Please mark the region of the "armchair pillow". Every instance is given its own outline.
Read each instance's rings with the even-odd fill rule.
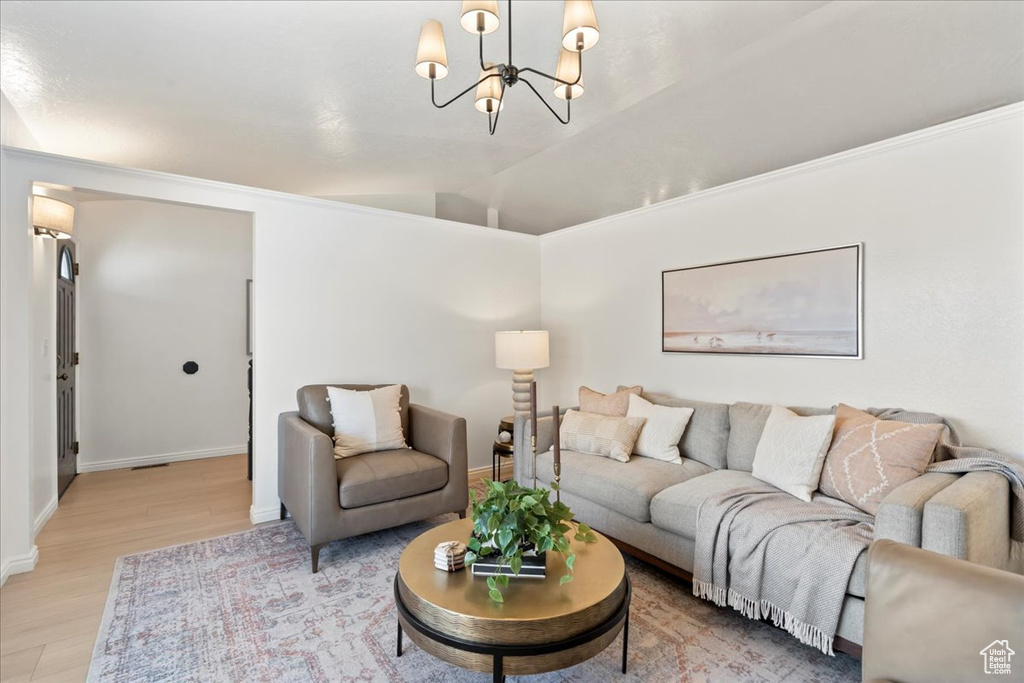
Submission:
[[[334,428],[335,456],[341,458],[349,457],[369,452],[407,448],[402,428],[400,410],[401,385],[391,385],[367,391],[357,391],[328,386],[327,388]]]
[[[679,447],[680,442],[691,417],[694,413],[694,409],[686,407],[672,407],[653,404],[640,396],[630,394],[627,417],[642,417],[646,419],[634,446],[633,454],[682,465]]]
[[[580,412],[621,417],[626,417],[629,405],[629,396],[642,394],[642,386],[636,386],[621,388],[613,394],[604,394],[582,385],[579,390],[579,396]]]
[[[627,462],[646,419],[642,417],[615,417],[572,410],[568,410],[564,416],[559,432],[559,436],[562,449],[606,457],[622,462]]]
[[[835,415],[802,417],[782,406],[773,406],[757,446],[751,474],[755,477],[805,501],[811,501],[811,495],[818,487],[825,456],[831,440]]]
[[[942,424],[917,424],[879,419],[862,411],[840,403],[836,411],[835,434],[825,459],[819,490],[827,495],[844,501],[872,514],[876,513],[881,502],[891,491],[922,474],[932,458],[935,447],[943,428]]]

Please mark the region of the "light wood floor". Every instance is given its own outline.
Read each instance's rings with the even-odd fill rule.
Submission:
[[[81,474],[74,480],[55,513],[36,540],[40,561],[33,572],[11,576],[0,592],[0,682],[31,681],[70,683],[85,680],[116,560],[120,556],[223,535],[250,528],[251,485],[246,478],[246,456],[240,455],[176,463],[164,467],[134,471],[120,470]]]

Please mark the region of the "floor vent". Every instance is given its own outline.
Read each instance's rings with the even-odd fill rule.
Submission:
[[[170,463],[159,463],[161,464],[156,464],[140,466],[137,466],[130,468],[132,471],[139,470],[164,467],[168,467]]]

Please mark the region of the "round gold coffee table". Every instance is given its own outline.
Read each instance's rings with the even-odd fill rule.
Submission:
[[[451,540],[467,541],[473,526],[468,518],[441,525],[419,535],[402,553],[394,586],[398,618],[397,656],[401,656],[403,629],[420,648],[445,661],[467,669],[493,673],[494,683],[500,683],[505,675],[525,675],[553,671],[578,664],[600,653],[623,631],[622,670],[625,674],[628,642],[628,621],[631,589],[621,552],[601,534],[595,544],[571,542],[577,556],[573,581],[559,587],[558,580],[564,572],[564,562],[558,553],[548,552],[546,578],[512,578],[500,604],[490,601],[484,577],[474,577],[468,569],[449,574],[433,567],[433,551],[440,542]]]

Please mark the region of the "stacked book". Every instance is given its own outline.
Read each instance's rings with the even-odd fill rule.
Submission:
[[[464,568],[464,563],[467,546],[461,542],[455,541],[448,541],[440,544],[435,548],[434,555],[434,567],[440,570],[450,572],[454,572]]]
[[[472,566],[472,573],[476,576],[496,576],[503,575],[533,578],[544,578],[546,574],[546,552],[538,555],[531,550],[522,556],[522,564],[519,574],[515,575],[508,563],[502,564],[488,556],[480,557]]]

